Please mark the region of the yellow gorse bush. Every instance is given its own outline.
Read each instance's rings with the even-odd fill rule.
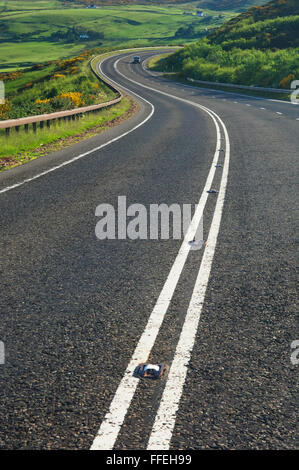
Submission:
[[[5,99],[5,102],[1,104],[0,105],[0,119],[5,119],[6,115],[6,114],[9,110],[10,109],[10,105],[7,99]]]
[[[38,104],[47,103],[51,101],[51,99],[47,99],[41,100],[42,99],[37,99],[35,102],[35,104]]]
[[[34,104],[40,104],[52,102],[55,100],[60,99],[70,99],[76,107],[77,106],[81,106],[85,104],[85,103],[82,98],[82,93],[76,92],[66,92],[68,93],[63,93],[51,99],[52,98],[44,99],[37,99]]]
[[[9,72],[11,73],[6,73],[0,74],[0,80],[2,80],[9,81],[14,80],[24,75],[24,73],[22,72]]]
[[[80,106],[85,104],[83,100],[82,99],[82,93],[76,92],[66,92],[68,93],[63,93],[57,96],[56,98],[69,99],[76,105],[74,106]]]
[[[279,82],[280,87],[287,89],[288,87],[289,89],[290,83],[295,77],[294,74],[289,74],[288,76],[283,78],[280,82],[280,84]]]

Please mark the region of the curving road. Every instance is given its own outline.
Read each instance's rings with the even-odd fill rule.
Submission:
[[[5,344],[6,364],[0,364],[1,401],[0,408],[0,447],[5,449],[296,449],[296,366],[291,363],[291,342],[297,339],[295,274],[296,188],[299,113],[297,105],[196,88],[168,81],[159,75],[151,74],[141,65],[132,65],[132,54],[127,53],[104,60],[101,72],[135,97],[139,104],[139,111],[134,117],[100,135],[0,175],[1,266],[0,339]],[[97,240],[95,208],[105,202],[117,207],[117,196],[126,196],[128,204],[198,204],[191,228],[184,240]],[[164,362],[171,368],[162,380],[138,380],[132,373],[138,363],[148,359],[152,362]],[[202,250],[192,250],[188,242],[193,236],[202,212],[205,244]],[[141,56],[144,61],[156,51],[146,51]],[[216,194],[208,194],[207,189],[216,189]]]

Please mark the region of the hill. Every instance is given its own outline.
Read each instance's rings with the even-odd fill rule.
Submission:
[[[227,10],[235,10],[240,11],[248,8],[253,5],[261,5],[267,2],[264,0],[188,0],[192,2],[196,2],[196,6],[202,8],[206,8],[212,10],[218,11]],[[80,0],[77,3],[83,4],[87,6],[105,5],[128,4],[141,5],[156,4],[169,4],[173,3],[182,4],[187,3],[183,0]],[[73,0],[58,0],[64,4],[71,3]]]
[[[299,29],[298,0],[273,0],[264,6],[251,8],[227,23],[204,39],[188,46],[175,54],[161,61],[160,68],[179,72],[181,76],[210,81],[269,87],[276,87],[289,88],[291,81],[299,77],[299,50],[298,33]]]
[[[205,10],[205,17],[196,16],[197,8],[195,2],[188,2],[181,5],[165,5],[143,4],[133,5],[125,4],[116,6],[110,5],[105,2],[105,6],[91,9],[77,2],[63,2],[56,0],[0,0],[0,40],[1,44],[0,65],[0,71],[11,70],[21,67],[30,67],[37,63],[75,56],[85,50],[100,46],[105,47],[124,47],[189,43],[197,36],[206,35],[208,29],[220,26],[235,14],[229,11],[217,13]]]
[[[267,0],[200,0],[197,5],[203,8],[208,8],[212,10],[231,10],[240,11],[245,10],[254,5],[261,5],[265,4]]]
[[[230,49],[233,47],[239,47],[243,48],[256,47],[263,49],[266,48],[276,48],[299,47],[299,37],[298,33],[299,29],[299,4],[298,0],[273,0],[264,6],[256,6],[227,22],[210,36],[210,41],[214,43],[220,44],[226,49]]]

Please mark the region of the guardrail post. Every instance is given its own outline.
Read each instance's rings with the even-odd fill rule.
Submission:
[[[15,129],[17,133],[19,133],[20,127],[21,126],[15,126]]]
[[[33,122],[33,132],[36,133],[37,127],[36,122]]]
[[[25,133],[28,133],[29,129],[29,125],[27,124],[24,125]]]
[[[51,122],[52,121],[48,120],[46,122],[47,128],[50,128]]]
[[[5,128],[5,131],[6,137],[9,137],[10,133],[10,128]]]

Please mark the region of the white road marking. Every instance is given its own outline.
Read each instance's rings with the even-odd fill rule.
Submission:
[[[284,113],[278,112],[275,113],[281,115]]]
[[[166,384],[147,447],[148,450],[168,450],[169,448],[175,423],[176,417],[186,378],[189,363],[194,345],[207,288],[218,237],[222,215],[228,176],[230,152],[230,142],[226,127],[222,121],[221,122],[225,134],[226,144],[226,156],[223,167],[223,173],[215,210],[208,237],[207,242],[189,306],[171,367],[168,375]]]
[[[246,106],[252,106],[250,104],[246,104]]]
[[[299,105],[299,103],[294,103],[291,101],[282,100],[274,99],[270,99],[262,98],[266,100],[275,102],[283,104],[295,105]],[[291,93],[291,90],[290,91]]]
[[[262,107],[259,109],[264,110],[267,108]]]
[[[118,59],[114,65],[115,70],[127,80],[149,90],[153,91],[199,108],[207,113],[212,119],[216,128],[217,136],[216,149],[206,182],[193,218],[183,242],[154,308],[138,343],[128,366],[120,383],[107,413],[91,446],[91,450],[112,450],[136,390],[138,383],[138,379],[133,376],[133,372],[138,364],[147,360],[155,341],[170,303],[191,247],[189,243],[190,239],[193,239],[202,216],[205,205],[208,197],[207,190],[210,189],[216,169],[215,165],[218,163],[221,135],[219,125],[216,119],[220,121],[224,129],[225,127],[218,115],[211,110],[203,106],[193,102],[139,83],[125,76],[117,69]],[[220,185],[222,189],[218,196],[216,207],[222,207],[219,201],[223,204],[227,179],[222,173],[222,177]],[[210,262],[212,262],[214,251],[213,238],[211,241]],[[118,87],[124,88],[123,86],[108,78],[99,67],[102,75],[112,83],[117,84]],[[228,171],[229,159],[229,147],[227,147],[226,156],[226,171]],[[221,215],[218,208],[217,216],[220,224]],[[214,233],[210,231],[211,237]],[[229,138],[226,133],[226,140]],[[229,146],[229,140],[226,145]]]

